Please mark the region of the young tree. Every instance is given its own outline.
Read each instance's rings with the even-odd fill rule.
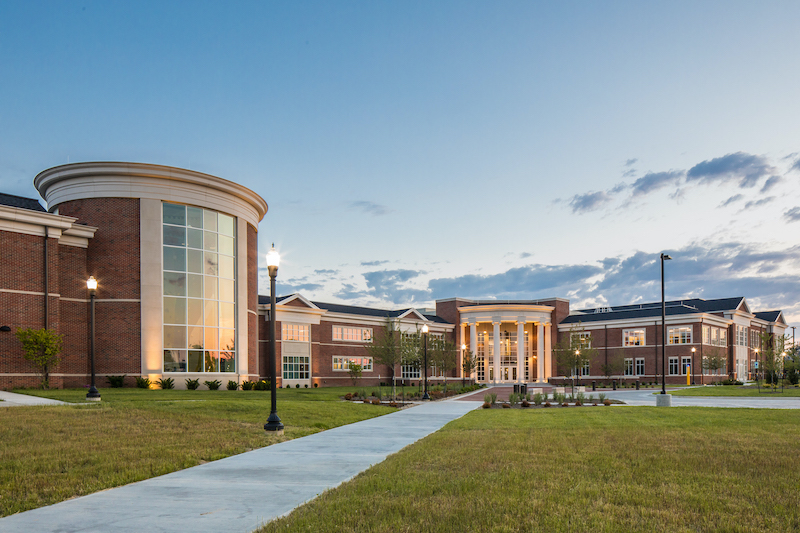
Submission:
[[[408,366],[421,371],[422,363],[422,333],[418,330],[412,333],[405,333],[401,334],[400,346],[401,358],[401,365]]]
[[[457,363],[456,348],[454,344],[443,338],[433,337],[429,337],[428,342],[428,350],[429,360],[435,366],[442,371],[444,379],[444,389],[446,395],[447,385],[447,375],[452,369],[456,368]]]
[[[612,376],[621,374],[623,370],[623,365],[624,355],[620,351],[616,351],[608,360],[607,362],[602,364],[600,367],[603,374],[608,380],[611,380]]]
[[[569,371],[572,376],[577,375],[580,383],[580,371],[586,363],[594,359],[599,351],[591,346],[591,338],[585,334],[583,326],[579,323],[571,327],[570,331],[556,344],[555,351],[557,361],[560,369]]]
[[[25,353],[24,357],[36,367],[42,377],[41,388],[49,388],[49,368],[59,363],[59,355],[62,348],[63,336],[49,329],[44,328],[40,329],[24,328],[18,328],[15,334],[22,344]]]
[[[710,371],[714,373],[726,367],[727,359],[726,357],[717,355],[712,355],[703,358],[702,364],[702,368]]]
[[[464,376],[470,376],[470,382],[472,385],[472,380],[471,376],[473,372],[477,369],[477,359],[473,353],[473,352],[469,350],[465,350],[463,355],[462,364],[462,369],[463,373],[462,380],[462,386],[464,383]]]
[[[376,363],[389,367],[391,373],[392,383],[392,396],[396,397],[396,366],[402,363],[402,355],[400,343],[399,332],[395,327],[394,321],[387,317],[384,328],[383,334],[373,340],[373,344],[366,346],[368,352]]]
[[[765,332],[760,335],[762,348],[761,354],[762,364],[765,380],[769,383],[776,384],[780,381],[780,377],[784,371],[784,358],[786,354],[785,349],[786,338],[782,336],[778,337]]]
[[[349,375],[353,383],[354,388],[358,384],[358,380],[362,377],[362,367],[360,364],[350,361],[348,367]]]

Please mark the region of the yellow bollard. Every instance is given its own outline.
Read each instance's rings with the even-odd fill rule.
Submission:
[[[685,384],[690,385],[691,383],[691,366],[689,365],[687,365],[687,383]]]

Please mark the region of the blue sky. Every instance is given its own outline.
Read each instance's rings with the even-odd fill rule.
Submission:
[[[0,177],[3,192],[35,197],[32,179],[41,170],[69,162],[99,160],[139,161],[188,168],[239,182],[263,196],[271,208],[258,230],[262,253],[274,241],[284,257],[279,276],[280,293],[298,290],[313,299],[390,307],[431,305],[434,299],[454,296],[511,298],[566,297],[576,306],[625,304],[659,299],[659,252],[669,251],[667,298],[747,296],[757,309],[782,308],[794,324],[800,323],[800,36],[796,30],[800,4],[796,2],[456,2],[66,2],[7,1],[0,4]]]

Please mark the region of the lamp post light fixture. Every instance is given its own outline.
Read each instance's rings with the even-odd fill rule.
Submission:
[[[269,354],[271,402],[271,410],[267,421],[264,426],[265,431],[274,431],[277,436],[283,434],[284,427],[277,413],[276,382],[277,378],[276,373],[276,278],[280,260],[280,254],[274,249],[274,242],[271,249],[266,255],[268,270],[270,281],[270,320],[269,331],[270,336],[269,349]]]
[[[101,401],[101,396],[96,386],[95,363],[95,304],[96,292],[98,284],[94,276],[90,276],[86,283],[90,296],[90,319],[89,323],[90,329],[90,354],[91,376],[91,385],[86,395],[86,400],[91,401]]]
[[[662,253],[660,254],[661,262],[661,285],[662,307],[662,362],[662,389],[661,393],[657,398],[657,406],[671,406],[671,396],[666,395],[665,381],[666,369],[666,359],[665,352],[666,338],[665,315],[665,288],[664,265],[664,261],[673,259],[669,255]]]
[[[695,366],[694,359],[696,352],[696,347],[692,347],[691,350],[692,354],[691,359],[690,371],[691,377],[691,385],[695,384],[694,378],[695,374],[695,370],[694,372]]]
[[[424,392],[422,400],[430,400],[430,397],[428,393],[428,373],[427,350],[427,345],[428,333],[429,329],[427,324],[424,324],[422,328],[424,346],[423,350],[424,356]]]

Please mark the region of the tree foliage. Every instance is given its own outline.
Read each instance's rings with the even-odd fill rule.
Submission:
[[[556,345],[554,350],[559,369],[570,375],[580,375],[580,369],[588,362],[590,362],[597,357],[598,353],[597,349],[591,346],[591,342],[590,337],[586,337],[583,326],[579,323],[572,326],[570,330]]]
[[[363,369],[361,365],[350,360],[348,367],[349,375],[353,383],[353,386],[357,386],[359,380],[362,376]]]
[[[447,376],[449,372],[457,367],[457,350],[455,344],[448,341],[443,337],[429,336],[428,343],[428,355],[429,363],[436,367],[442,371],[446,390]]]
[[[392,320],[388,317],[385,322],[384,331],[381,335],[374,339],[372,344],[366,347],[369,354],[376,363],[384,365],[388,367],[391,373],[392,391],[393,397],[396,393],[395,387],[396,369],[397,365],[402,364],[402,354],[400,338],[400,334]]]
[[[49,388],[49,376],[50,368],[58,363],[63,341],[63,336],[51,330],[44,328],[40,329],[24,328],[18,328],[15,334],[22,344],[24,352],[25,359],[29,361],[38,369],[42,379],[41,388]]]
[[[473,352],[469,350],[465,350],[463,355],[462,362],[462,366],[463,376],[469,376],[471,380],[472,373],[477,369],[477,359]]]

